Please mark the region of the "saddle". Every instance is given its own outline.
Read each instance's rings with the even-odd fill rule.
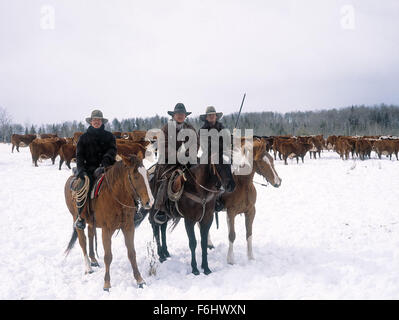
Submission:
[[[95,181],[92,189],[91,192],[90,198],[93,200],[93,199],[97,198],[100,193],[102,185],[105,175],[105,173],[102,173]]]

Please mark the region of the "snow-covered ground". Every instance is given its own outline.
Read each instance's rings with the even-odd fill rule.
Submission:
[[[54,167],[49,159],[41,163],[37,169],[33,166],[28,148],[21,148],[19,153],[11,154],[11,145],[0,143],[0,215],[0,299],[315,299],[399,299],[399,161],[386,159],[378,160],[373,153],[373,159],[362,162],[353,160],[343,161],[334,152],[324,152],[321,159],[313,160],[307,155],[304,164],[297,165],[295,159],[285,166],[282,161],[276,161],[276,169],[283,181],[280,188],[257,186],[258,195],[257,208],[253,231],[254,261],[247,261],[244,216],[236,217],[235,265],[227,264],[226,258],[228,246],[225,213],[220,213],[220,229],[213,224],[210,232],[216,249],[209,251],[209,265],[213,274],[195,276],[191,274],[190,255],[187,236],[182,221],[172,233],[168,232],[169,248],[172,257],[162,264],[158,264],[156,276],[148,276],[150,258],[147,252],[147,244],[153,242],[151,228],[147,220],[136,230],[135,241],[138,264],[147,285],[144,289],[137,288],[127,256],[122,233],[113,236],[113,261],[111,265],[111,289],[109,293],[103,291],[104,264],[100,229],[99,242],[100,268],[95,268],[94,274],[85,275],[83,257],[78,242],[67,258],[63,254],[72,232],[72,218],[65,205],[63,192],[64,184],[71,172],[65,166],[59,172],[57,159]],[[200,249],[198,245],[197,258],[200,267]],[[259,176],[255,176],[255,181],[263,181]]]

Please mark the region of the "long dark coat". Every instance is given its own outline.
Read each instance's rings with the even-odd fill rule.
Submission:
[[[104,124],[101,127],[97,129],[91,126],[87,130],[79,139],[77,144],[76,157],[78,174],[85,170],[91,177],[97,167],[101,166],[107,167],[115,163],[115,158],[117,153],[116,140],[112,133],[104,129]]]

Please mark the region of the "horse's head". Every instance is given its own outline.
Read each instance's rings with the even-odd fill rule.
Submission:
[[[143,165],[142,160],[138,157],[134,155],[128,157],[122,156],[122,161],[128,167],[129,182],[140,199],[141,202],[145,209],[150,209],[154,203],[154,199],[149,185],[148,179],[148,175],[147,171]]]
[[[222,155],[220,155],[219,162],[214,164],[211,161],[211,165],[210,167],[213,171],[212,173],[217,177],[217,181],[216,185],[218,188],[223,187],[224,191],[230,192],[234,191],[235,187],[235,183],[230,163],[225,164],[222,160],[226,157]]]
[[[254,140],[253,149],[253,155],[255,172],[264,177],[269,183],[275,187],[280,187],[282,180],[278,175],[274,167],[273,158],[266,150],[266,144],[263,140]]]

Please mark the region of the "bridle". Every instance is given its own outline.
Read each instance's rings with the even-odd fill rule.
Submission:
[[[213,193],[218,193],[221,191],[217,190],[213,190],[208,188],[204,186],[198,182],[193,174],[187,166],[188,165],[185,165],[185,169],[189,172],[190,175],[193,180],[198,186],[206,191]],[[213,169],[213,172],[216,176],[220,183],[221,181],[222,183],[222,178],[218,172],[215,164],[210,164]]]

